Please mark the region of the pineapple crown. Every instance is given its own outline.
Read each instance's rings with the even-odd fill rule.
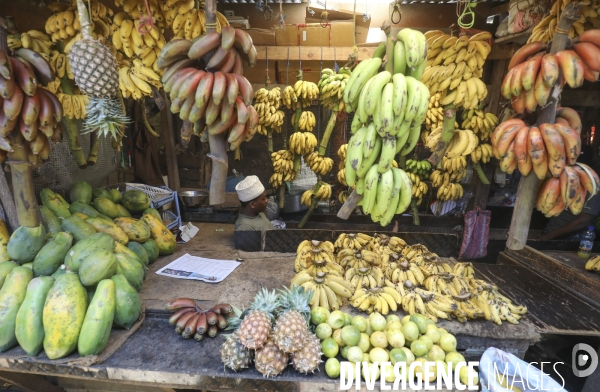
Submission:
[[[252,303],[250,304],[249,311],[253,310],[257,310],[262,311],[268,314],[272,318],[276,310],[279,306],[279,294],[274,290],[270,293],[266,288],[262,288],[257,294],[254,299]]]
[[[283,290],[280,289],[279,304],[278,314],[280,315],[291,310],[298,311],[309,321],[311,308],[310,308],[309,303],[313,296],[313,291],[308,291],[303,288],[305,287],[293,285],[291,289],[284,286]]]

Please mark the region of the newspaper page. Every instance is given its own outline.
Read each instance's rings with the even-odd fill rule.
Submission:
[[[181,279],[188,279],[201,280],[210,283],[217,283],[223,280],[240,265],[240,262],[229,260],[221,260],[211,259],[185,254],[159,270],[155,274]]]

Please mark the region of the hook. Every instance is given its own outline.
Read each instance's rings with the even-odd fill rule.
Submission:
[[[402,18],[401,11],[400,3],[401,4],[400,0],[395,0],[391,5],[393,4],[393,9],[390,15],[390,21],[394,24],[399,24]],[[397,19],[395,19],[394,15],[397,15]]]
[[[327,27],[329,23],[328,18],[328,13],[327,11],[323,11],[321,14],[321,17],[320,24],[322,28],[326,28]]]
[[[266,3],[265,6],[263,8],[263,16],[265,20],[270,21],[272,18],[273,13],[270,7]]]

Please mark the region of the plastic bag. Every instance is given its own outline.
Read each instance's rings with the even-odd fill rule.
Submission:
[[[536,391],[567,392],[564,388],[548,375],[529,363],[523,361],[511,354],[492,347],[485,351],[479,363],[479,371],[480,383],[482,392],[511,392],[505,386],[514,386],[519,388],[524,392]],[[501,385],[499,380],[503,380]]]
[[[271,221],[272,221],[278,218],[280,213],[279,206],[274,197],[272,196],[268,198],[268,200],[265,212],[266,217]]]
[[[475,210],[466,212],[464,219],[463,239],[459,255],[459,259],[475,259],[485,257],[487,254],[487,247],[489,235],[489,228],[491,216],[491,211],[481,211],[478,206]]]

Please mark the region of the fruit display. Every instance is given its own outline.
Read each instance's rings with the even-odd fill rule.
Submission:
[[[295,180],[298,173],[294,169],[294,153],[289,150],[281,150],[276,152],[271,153],[271,158],[274,172],[271,176],[269,181],[275,189],[279,187],[285,182]]]
[[[230,325],[235,331],[223,344],[221,348],[221,358],[224,365],[234,371],[239,371],[249,367],[253,359],[256,370],[266,377],[275,377],[283,372],[289,363],[297,371],[304,374],[313,373],[318,367],[322,355],[319,342],[315,335],[309,330],[310,308],[309,303],[313,296],[312,292],[307,292],[303,288],[296,286],[290,290],[286,288],[278,293],[269,291],[263,288],[256,296],[247,310],[241,311],[234,309],[237,316],[230,319]]]
[[[339,310],[331,312],[324,308],[318,307],[311,312],[311,322],[315,327],[316,334],[321,343],[321,349],[326,358],[325,369],[328,377],[336,379],[340,377],[341,362],[347,361],[351,368],[350,374],[341,375],[344,379],[353,380],[358,377],[357,370],[363,379],[373,379],[393,383],[397,380],[393,370],[397,362],[405,364],[402,376],[406,378],[410,366],[415,362],[421,363],[414,368],[414,376],[433,382],[438,374],[437,367],[444,367],[444,373],[452,372],[460,362],[466,365],[466,360],[457,350],[457,339],[444,329],[439,327],[432,321],[419,314],[409,315],[402,318],[392,314],[385,317],[378,312],[371,313],[368,318],[358,315],[352,315]],[[463,366],[459,372],[461,383],[479,385],[477,372],[470,372],[468,366]],[[378,365],[385,362],[390,362],[384,374]],[[426,377],[424,369],[427,362],[431,372]],[[361,363],[361,371],[355,368],[357,362]]]
[[[74,0],[70,4],[57,2],[49,4],[48,7],[53,13],[46,21],[45,26],[46,33],[50,34],[52,42],[64,41],[66,44],[73,40],[77,40],[81,38],[81,23],[77,9],[77,2]],[[94,39],[99,39],[100,37],[107,38],[110,34],[111,19],[113,16],[113,10],[96,0],[90,1],[90,12],[91,18],[94,24],[93,29]],[[25,46],[24,41],[27,42],[27,38],[21,34],[20,41]],[[35,47],[31,48],[37,51]]]
[[[585,270],[600,273],[600,256],[596,255],[594,256],[593,256],[586,262],[585,266]]]
[[[316,150],[310,153],[303,156],[305,162],[313,172],[319,175],[325,175],[331,171],[333,167],[333,162],[332,158],[320,156]]]
[[[224,330],[228,325],[227,318],[233,315],[233,308],[228,304],[217,304],[207,310],[201,309],[196,302],[196,301],[190,298],[178,298],[168,301],[165,308],[174,313],[169,319],[169,324],[175,325],[175,332],[187,340],[193,338],[197,341],[201,341],[207,336],[214,338],[217,334],[218,330]]]
[[[317,85],[319,89],[321,105],[327,109],[336,111],[344,108],[342,98],[347,82],[351,74],[351,70],[346,67],[342,67],[337,74],[333,69],[326,68],[321,71],[321,78]]]
[[[311,189],[306,191],[302,195],[301,199],[301,203],[307,206],[311,206],[314,200],[321,200],[326,201],[330,199],[332,194],[332,189],[330,184],[320,181]]]
[[[268,91],[266,88],[258,89],[254,94],[255,104],[254,102],[254,107],[258,115],[258,119],[257,132],[262,135],[267,136],[269,128],[276,131],[276,132],[281,133],[282,127],[285,120],[285,115],[283,111],[279,110],[281,102],[281,91],[280,87],[276,87]]]
[[[292,125],[298,123],[298,127],[300,131],[307,132],[312,132],[314,127],[316,126],[316,119],[313,113],[309,111],[302,111],[299,117],[297,122],[296,117],[297,111],[293,114],[291,119]]]
[[[162,10],[167,26],[171,28],[178,38],[192,39],[206,32],[206,28],[205,24],[206,20],[205,11],[196,7],[196,3],[189,0],[169,0],[158,3]],[[217,10],[216,14],[217,32],[221,32],[222,27],[230,25],[227,18]],[[153,15],[152,4],[156,2],[151,0],[150,5]],[[160,19],[160,14],[155,18]],[[132,3],[131,0],[125,3]],[[136,1],[143,3],[143,0]],[[120,2],[122,0],[115,0]]]
[[[429,188],[427,184],[423,181],[422,181],[420,176],[416,174],[412,173],[408,173],[409,178],[412,184],[411,194],[413,199],[416,201],[417,206],[421,205],[423,196],[429,192]]]
[[[59,143],[62,139],[62,129],[61,122],[63,114],[62,107],[56,95],[43,88],[38,88],[38,83],[46,85],[54,79],[54,73],[46,60],[35,52],[25,48],[15,50],[14,57],[0,51],[0,95],[3,99],[3,106],[0,116],[0,150],[4,152],[0,156],[0,161],[6,159],[7,153],[14,153],[13,142],[26,146],[30,162],[35,165],[41,160],[48,159],[50,152],[50,140]]]
[[[256,50],[249,35],[244,31],[226,25],[220,32],[212,31],[194,41],[179,39],[172,40],[164,46],[158,59],[158,68],[165,70],[162,79],[165,92],[169,93],[172,101],[170,109],[172,113],[179,113],[180,118],[195,123],[199,122],[209,135],[217,135],[227,132],[230,151],[236,150],[243,141],[249,140],[254,136],[259,119],[258,114],[252,104],[254,93],[252,86],[243,75],[243,60],[252,66],[256,59]],[[197,68],[196,62],[201,62],[206,71]],[[214,54],[209,58],[204,57],[214,49]]]
[[[534,41],[549,42],[553,40],[558,24],[559,17],[563,12],[567,5],[572,2],[569,0],[558,0],[552,4],[549,14],[543,18],[540,22],[536,24],[532,30],[527,42],[529,43]],[[596,0],[592,0],[582,6],[580,18],[572,25],[568,32],[568,37],[573,38],[582,35],[585,31],[599,27],[597,22],[598,12],[600,7],[600,3]]]

